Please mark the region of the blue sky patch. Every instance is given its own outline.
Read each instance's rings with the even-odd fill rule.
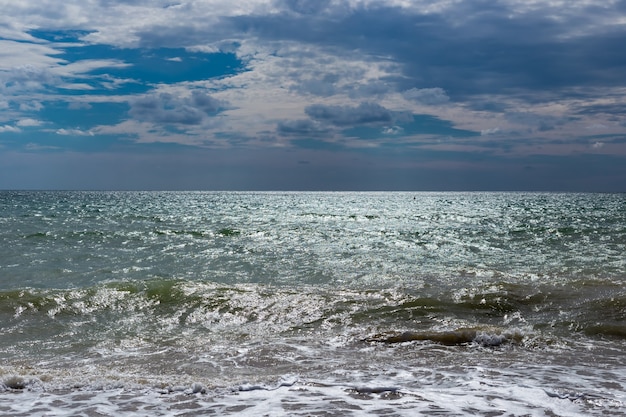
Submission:
[[[52,47],[58,44],[61,52],[54,57],[68,61],[66,65],[89,60],[110,60],[117,65],[99,67],[85,71],[85,75],[67,81],[71,83],[87,84],[92,89],[60,89],[65,94],[84,95],[107,92],[112,89],[115,81],[124,81],[117,88],[127,94],[146,92],[155,85],[199,81],[217,77],[233,75],[245,70],[245,64],[233,52],[216,52],[212,53],[192,52],[184,48],[124,48],[103,44],[84,44],[80,39],[90,33],[86,31],[51,31],[38,30],[29,32],[32,36],[52,43]]]
[[[84,45],[86,46],[66,47],[60,57],[71,62],[92,59],[106,59],[117,60],[129,65],[125,67],[115,68],[105,68],[89,71],[92,75],[108,75],[118,78],[135,80],[145,85],[154,85],[164,83],[190,82],[232,75],[244,70],[243,62],[232,53],[212,53],[190,52],[182,48],[139,49],[117,48],[106,45]]]
[[[77,43],[81,42],[81,38],[93,32],[84,30],[46,30],[37,29],[31,30],[28,33],[35,38],[43,40],[50,42]]]
[[[62,101],[44,103],[44,107],[35,115],[49,127],[88,130],[101,125],[113,125],[118,123],[127,118],[127,113],[129,107],[127,103],[113,103],[109,102],[101,103],[73,103]]]

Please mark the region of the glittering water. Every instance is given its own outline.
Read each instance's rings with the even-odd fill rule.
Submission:
[[[0,192],[0,415],[552,415],[625,415],[626,392],[626,255],[626,194],[422,193],[274,193]]]

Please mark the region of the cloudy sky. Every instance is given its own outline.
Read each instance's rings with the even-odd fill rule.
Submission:
[[[626,0],[159,0],[0,0],[0,189],[218,189],[247,190],[529,190],[626,191]]]

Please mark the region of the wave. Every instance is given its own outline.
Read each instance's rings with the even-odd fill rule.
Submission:
[[[476,393],[471,401],[485,399],[485,392],[506,396],[512,387],[526,390],[523,399],[507,397],[510,404],[519,404],[540,395],[579,407],[578,401],[595,401],[588,405],[613,411],[621,407],[623,364],[619,361],[624,327],[619,322],[625,301],[622,290],[608,281],[576,282],[569,286],[510,285],[504,282],[481,286],[422,288],[355,289],[303,286],[297,288],[254,284],[225,285],[213,282],[176,279],[148,279],[141,281],[115,281],[76,289],[23,289],[0,292],[0,403],[18,394],[66,401],[60,408],[69,409],[88,395],[102,404],[136,396],[149,407],[159,403],[202,402],[203,406],[189,413],[248,397],[251,405],[277,395],[298,396],[308,402],[316,392],[336,392],[339,398],[360,403],[414,400],[423,405],[423,396],[434,399]],[[215,414],[238,414],[226,406]],[[607,367],[600,373],[592,371],[598,362]],[[604,313],[612,321],[605,325],[599,321]],[[469,410],[450,410],[450,414],[468,414]],[[5,409],[16,415],[14,402]],[[581,391],[585,396],[560,394]],[[618,381],[607,389],[606,380]],[[485,400],[485,408],[494,405]],[[310,414],[321,409],[309,408]]]
[[[429,341],[449,346],[460,345],[466,345],[471,343],[489,347],[500,346],[506,343],[521,343],[525,336],[521,331],[517,330],[510,331],[506,329],[486,328],[461,328],[450,331],[438,332],[422,332],[410,331],[392,334],[381,334],[364,339],[367,342],[376,342],[389,344],[402,343],[417,341]]]
[[[72,289],[40,289],[28,288],[0,292],[0,317],[2,334],[33,342],[44,335],[72,335],[83,343],[95,345],[107,339],[139,337],[146,341],[175,340],[183,335],[199,343],[207,336],[252,339],[281,338],[307,335],[324,338],[339,335],[348,339],[395,343],[410,341],[423,341],[449,345],[476,344],[487,346],[514,344],[526,346],[549,345],[556,339],[578,337],[626,339],[626,296],[621,288],[610,282],[575,282],[568,286],[539,286],[499,283],[476,287],[412,290],[397,288],[380,290],[301,286],[296,288],[255,284],[225,285],[211,282],[170,279],[150,279],[141,281],[119,281]]]

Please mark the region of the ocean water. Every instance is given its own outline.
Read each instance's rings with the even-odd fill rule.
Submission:
[[[626,194],[484,193],[25,192],[0,191],[0,416],[282,416],[413,416],[417,415],[546,416],[626,415]]]

